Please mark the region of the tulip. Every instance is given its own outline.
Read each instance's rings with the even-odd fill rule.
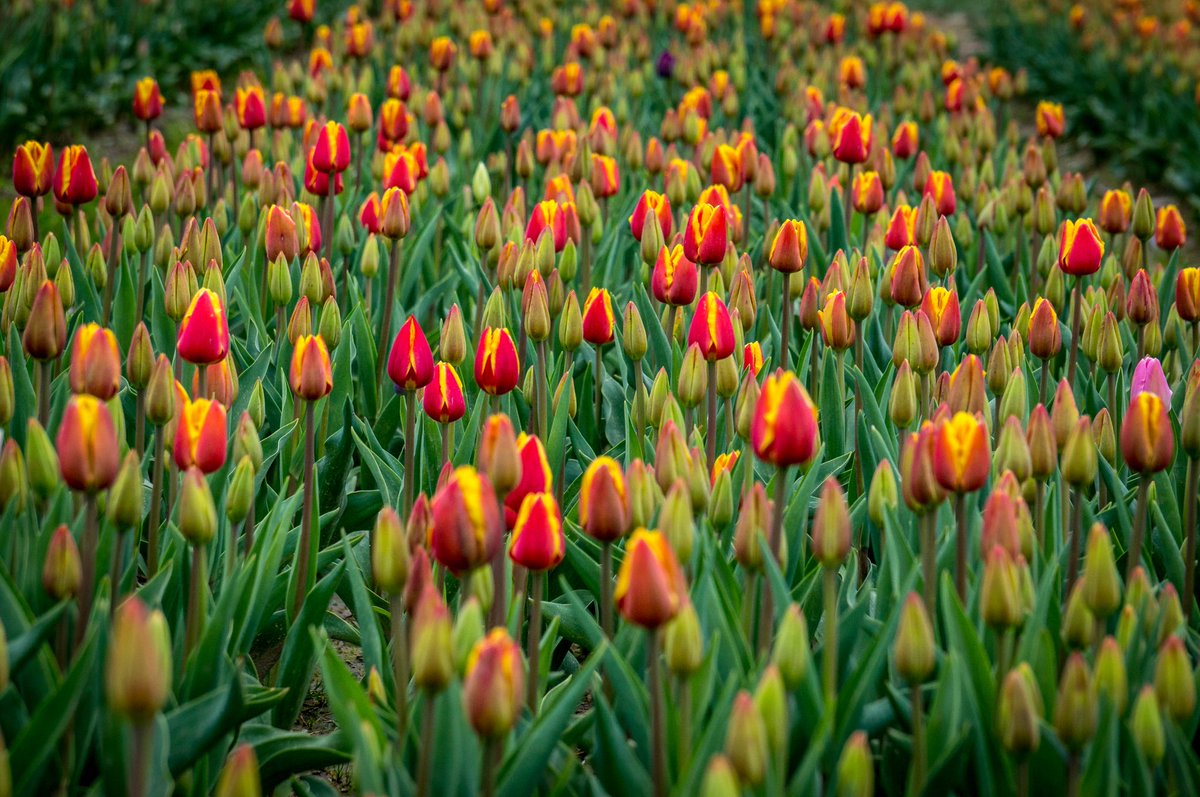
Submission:
[[[816,408],[804,387],[793,373],[780,369],[767,378],[756,406],[752,428],[752,444],[759,459],[781,468],[806,464],[815,455],[819,442]]]
[[[328,395],[332,389],[332,368],[328,351],[324,339],[319,335],[303,336],[296,341],[290,366],[289,379],[292,390],[296,397],[311,403]]]
[[[79,591],[82,578],[82,566],[79,552],[73,536],[64,523],[58,527],[51,536],[46,552],[42,574],[42,585],[45,592],[54,600],[59,601],[75,597]]]
[[[504,628],[496,628],[476,644],[468,658],[462,693],[463,709],[473,729],[486,743],[485,762],[481,769],[484,782],[482,792],[492,793],[491,784],[499,765],[492,765],[499,751],[498,742],[511,731],[517,720],[525,687],[525,674],[518,647]]]
[[[540,659],[541,625],[541,604],[545,572],[560,564],[565,554],[565,539],[563,535],[561,517],[557,504],[550,493],[527,494],[522,503],[514,526],[508,553],[513,562],[532,572],[531,605],[527,644],[529,669],[528,702],[531,711],[536,715],[539,690],[538,678]]]
[[[618,576],[614,595],[618,610],[627,621],[651,630],[657,629],[673,618],[688,600],[687,589],[682,570],[665,536],[660,533],[639,529],[631,536]]]
[[[53,178],[55,165],[51,146],[47,143],[42,143],[35,141],[27,141],[16,148],[13,163],[13,185],[16,193],[32,200],[48,193],[55,182]]]
[[[56,199],[62,204],[76,206],[89,203],[97,197],[99,191],[96,177],[86,147],[75,145],[65,147],[61,152],[52,183]]]
[[[832,153],[835,159],[843,163],[853,165],[865,162],[869,155],[872,143],[872,119],[870,115],[861,116],[848,108],[842,107],[836,110],[829,125],[830,137],[832,144]]]
[[[1132,398],[1122,423],[1120,441],[1122,457],[1131,470],[1140,474],[1133,534],[1130,546],[1126,578],[1130,577],[1134,568],[1140,564],[1142,543],[1145,531],[1150,482],[1153,474],[1169,467],[1174,457],[1174,434],[1166,404],[1158,394],[1144,389]]]
[[[686,222],[683,245],[686,258],[703,266],[718,265],[724,258],[728,242],[727,223],[727,216],[724,208],[708,204],[697,204],[691,211]]]
[[[490,395],[497,396],[505,395],[515,388],[519,380],[520,370],[518,354],[510,333],[504,328],[489,328],[484,329],[475,355],[474,368],[475,381],[480,388]]]
[[[1186,226],[1176,205],[1170,204],[1162,208],[1158,209],[1155,228],[1155,241],[1157,246],[1164,251],[1173,252],[1182,246],[1187,240]]]
[[[81,327],[76,333],[71,352],[70,381],[72,393],[88,393],[106,402],[114,397],[120,388],[120,358],[115,337],[112,331],[90,323]]]
[[[174,437],[173,456],[177,467],[182,470],[195,466],[206,474],[214,473],[225,464],[227,452],[227,427],[225,407],[218,402],[203,398],[184,403]]]
[[[252,85],[245,88],[238,87],[235,92],[235,107],[238,123],[241,128],[250,132],[252,140],[254,131],[266,125],[266,105],[262,89],[258,86]]]
[[[535,435],[521,433],[514,442],[520,461],[520,476],[516,483],[504,497],[505,528],[512,529],[525,497],[531,494],[552,492],[553,486],[553,477],[541,439]]]
[[[460,577],[492,560],[500,548],[503,529],[503,520],[493,487],[487,477],[468,465],[455,470],[434,497],[431,506],[433,518],[430,534],[431,551],[435,559],[454,574]]]
[[[663,241],[670,239],[673,229],[673,216],[669,200],[665,194],[660,194],[652,190],[646,190],[639,199],[632,214],[628,219],[632,235],[638,242],[642,241],[646,231],[645,226],[650,216],[654,216],[658,221]]]
[[[1160,361],[1153,357],[1145,357],[1139,361],[1134,370],[1130,386],[1130,393],[1131,399],[1136,398],[1140,393],[1148,391],[1158,396],[1165,405],[1169,406],[1173,394],[1165,375]]]
[[[62,418],[56,440],[56,448],[59,455],[63,479],[71,489],[93,496],[98,492],[107,489],[116,478],[119,462],[119,452],[113,420],[107,405],[91,395],[81,394],[70,397]]]
[[[230,340],[228,324],[224,309],[217,294],[206,288],[202,288],[193,295],[187,311],[180,323],[177,339],[177,351],[185,361],[197,365],[205,365],[223,361],[229,352]]]
[[[610,457],[595,458],[584,473],[579,496],[579,525],[585,533],[601,542],[601,624],[608,638],[612,636],[612,543],[625,535],[629,527],[629,500],[625,478],[618,463]]]

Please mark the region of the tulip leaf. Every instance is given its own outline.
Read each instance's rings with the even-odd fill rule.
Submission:
[[[275,674],[275,685],[282,687],[286,686],[289,691],[273,711],[273,722],[278,727],[290,726],[298,715],[307,692],[307,687],[315,670],[317,653],[308,630],[309,626],[320,625],[333,594],[343,574],[345,563],[340,562],[308,592],[298,615],[290,627]]]

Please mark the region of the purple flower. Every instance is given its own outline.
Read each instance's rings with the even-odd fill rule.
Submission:
[[[1156,357],[1145,357],[1136,366],[1132,377],[1131,388],[1131,399],[1142,392],[1147,391],[1158,395],[1165,405],[1170,406],[1172,393],[1160,362]]]
[[[664,50],[657,59],[656,66],[656,72],[660,78],[669,79],[672,75],[675,62],[675,59],[669,50]]]

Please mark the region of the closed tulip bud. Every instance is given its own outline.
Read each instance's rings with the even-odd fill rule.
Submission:
[[[1030,477],[1032,470],[1031,453],[1025,433],[1018,418],[1009,416],[1004,422],[995,454],[995,465],[997,472],[1011,471],[1021,482]]]
[[[658,530],[663,533],[678,558],[684,562],[690,562],[695,532],[691,498],[687,483],[677,478],[668,491],[658,517]]]
[[[981,488],[987,479],[991,456],[989,436],[985,425],[977,416],[964,412],[959,412],[936,427],[933,451],[933,469],[938,482],[945,490],[960,493],[973,492]]]
[[[1088,607],[1084,595],[1085,578],[1081,578],[1075,585],[1068,598],[1066,610],[1063,617],[1062,638],[1069,646],[1077,648],[1087,648],[1093,643],[1095,631],[1095,618]]]
[[[1158,210],[1155,228],[1155,240],[1157,247],[1167,252],[1173,252],[1186,242],[1186,226],[1176,205],[1170,204]]]
[[[1016,756],[1026,756],[1036,751],[1040,743],[1040,724],[1042,717],[1042,707],[1035,680],[1029,665],[1023,662],[1008,672],[1004,679],[999,700],[996,724],[1001,743],[1006,751]]]
[[[771,506],[761,483],[755,482],[749,491],[743,494],[741,510],[736,523],[733,543],[735,558],[741,567],[755,573],[762,567],[763,555],[760,537],[765,538],[769,534]]]
[[[889,401],[889,416],[892,422],[900,429],[906,429],[912,424],[916,417],[918,409],[916,386],[916,379],[909,365],[909,361],[905,359],[901,363],[894,378],[893,385]]]
[[[689,675],[697,671],[702,663],[704,652],[704,643],[698,615],[694,607],[690,603],[682,608],[677,616],[666,625],[664,643],[666,664],[672,673],[681,677]]]
[[[1034,305],[1029,324],[1029,347],[1032,354],[1042,360],[1048,360],[1057,355],[1062,346],[1061,332],[1059,327],[1057,314],[1051,302],[1039,296]]]
[[[733,518],[734,506],[732,479],[728,468],[722,468],[718,473],[716,479],[713,480],[708,508],[709,520],[713,527],[719,529],[725,528]]]
[[[640,529],[631,536],[618,576],[614,596],[618,610],[627,621],[651,629],[657,628],[674,618],[688,600],[686,584],[676,556],[665,536],[660,533]]]
[[[1080,487],[1090,485],[1095,481],[1098,465],[1096,447],[1090,420],[1085,416],[1078,420],[1069,433],[1062,450],[1061,463],[1062,474],[1067,483]]]
[[[160,611],[150,609],[136,596],[126,600],[115,610],[109,642],[105,672],[105,692],[110,710],[119,715],[127,717],[139,725],[150,721],[165,705],[170,692],[172,673],[170,632],[165,618]]]
[[[417,687],[432,695],[442,691],[449,683],[455,673],[453,631],[449,611],[437,590],[431,585],[427,584],[414,612],[411,634],[411,655],[413,680]],[[398,684],[396,689],[407,688]],[[477,600],[474,605],[478,608]]]
[[[1053,721],[1059,738],[1070,750],[1077,751],[1089,742],[1095,734],[1098,717],[1098,708],[1095,697],[1095,688],[1086,663],[1080,653],[1072,653],[1063,670],[1056,696]]]
[[[208,483],[202,471],[194,466],[188,468],[184,474],[179,501],[179,531],[188,542],[197,547],[208,544],[215,536],[217,525],[216,508]]]
[[[1154,688],[1159,703],[1170,718],[1181,724],[1187,722],[1194,713],[1196,702],[1194,675],[1183,640],[1176,636],[1171,636],[1164,641],[1159,650],[1155,669]]]
[[[476,733],[486,739],[502,738],[511,730],[520,712],[525,693],[525,673],[519,648],[504,628],[495,628],[475,646],[468,659],[463,689],[463,707],[469,721]]]
[[[1132,709],[1130,721],[1130,732],[1136,746],[1151,766],[1156,767],[1165,756],[1165,734],[1158,700],[1153,687],[1147,685],[1142,687]]]
[[[916,593],[910,592],[905,601],[896,635],[893,652],[897,672],[911,684],[918,684],[927,680],[935,669],[936,657],[932,626],[923,601]]]
[[[207,399],[201,398],[183,403],[173,442],[173,457],[180,470],[195,466],[205,474],[216,472],[225,464],[227,452],[227,422],[226,411],[221,403]]]
[[[1159,630],[1158,639],[1160,643],[1184,626],[1184,617],[1178,593],[1172,583],[1168,582],[1163,586],[1159,601]],[[1152,488],[1151,493],[1152,501],[1157,488]]]
[[[45,279],[33,293],[33,299],[30,305],[22,340],[25,353],[34,359],[44,361],[56,358],[63,352],[66,344],[66,335],[64,306],[58,289],[54,283]]]
[[[1123,715],[1128,699],[1128,684],[1124,654],[1114,638],[1110,636],[1101,641],[1099,652],[1096,658],[1095,683],[1098,695],[1108,699],[1118,714]]]
[[[1029,446],[1033,479],[1044,479],[1054,472],[1057,456],[1057,447],[1049,414],[1043,404],[1038,404],[1030,414],[1026,435]]]
[[[629,527],[629,510],[625,479],[617,462],[607,457],[598,457],[590,464],[583,477],[579,502],[579,526],[590,536],[603,542],[610,542],[623,537]]]
[[[452,633],[453,669],[461,677],[465,675],[466,665],[472,650],[485,636],[485,619],[483,609],[478,599],[473,595],[468,597],[460,607],[454,622]],[[440,602],[440,598],[435,588],[432,593]]]
[[[395,510],[389,506],[385,506],[377,516],[371,536],[371,563],[374,583],[384,594],[399,595],[403,594],[409,573],[409,547],[406,540],[406,531],[402,522]]]
[[[1134,203],[1132,219],[1132,231],[1135,238],[1144,243],[1155,234],[1155,216],[1152,199],[1146,189],[1142,188],[1138,193]]]
[[[914,246],[905,246],[896,253],[888,270],[890,277],[890,295],[892,302],[903,307],[912,308],[919,305],[928,289],[928,285],[923,258],[919,249]]]
[[[106,513],[108,520],[119,529],[127,530],[140,524],[142,519],[144,486],[141,471],[140,459],[135,451],[129,451],[123,461],[108,495]]]
[[[565,555],[565,539],[563,535],[561,515],[552,493],[532,493],[524,497],[514,525],[509,548],[509,556],[516,564],[536,572],[552,569],[560,563]]]
[[[0,456],[0,511],[6,510],[11,504],[19,514],[25,505],[29,484],[24,457],[15,440],[9,439],[5,443]]]
[[[78,592],[82,578],[82,566],[79,552],[75,541],[66,525],[60,525],[52,535],[46,552],[42,575],[42,585],[48,596],[57,601],[70,599]]]
[[[254,501],[254,492],[256,473],[254,463],[249,455],[243,455],[238,461],[229,482],[226,493],[225,506],[225,513],[230,522],[235,524],[243,522],[249,516],[249,511]]]
[[[838,290],[830,293],[826,300],[825,307],[818,311],[818,320],[822,333],[822,338],[825,344],[836,351],[843,351],[853,346],[856,332],[854,322],[850,317],[846,307],[846,294]]]
[[[146,418],[152,425],[161,426],[167,423],[175,416],[175,384],[170,361],[165,354],[159,354],[152,370],[146,389]]]
[[[826,568],[834,569],[841,565],[849,551],[851,540],[851,524],[849,511],[844,492],[836,479],[831,477],[824,482],[813,520],[812,532],[813,556]]]
[[[804,222],[795,220],[787,220],[782,223],[773,241],[768,257],[768,261],[772,268],[786,274],[796,273],[802,270],[807,260],[808,252],[808,244],[807,231]]]
[[[769,755],[768,737],[765,723],[751,695],[743,690],[736,696],[730,716],[725,742],[725,752],[737,773],[740,783],[754,788],[765,779]]]
[[[677,381],[677,392],[679,401],[685,408],[694,408],[703,401],[707,387],[707,371],[700,345],[692,343],[688,348],[684,355]]]
[[[873,762],[868,738],[864,731],[855,731],[848,739],[837,764],[837,797],[869,797],[875,793]]]
[[[1017,566],[1008,550],[1000,546],[994,546],[987,556],[980,593],[981,614],[984,621],[989,627],[1000,629],[1015,627],[1024,619],[1019,593]]]
[[[63,479],[72,490],[93,494],[108,488],[116,478],[119,466],[116,430],[108,406],[92,396],[84,394],[71,397],[63,414],[56,440],[55,449],[61,457],[60,464]]]

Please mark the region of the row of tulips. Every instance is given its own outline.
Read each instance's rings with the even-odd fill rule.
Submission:
[[[1181,211],[1127,185],[1105,191],[1059,166],[1055,143],[1071,121],[1060,105],[1039,103],[1024,141],[1011,103],[1023,76],[950,58],[945,35],[899,2],[835,10],[803,0],[711,5],[622,3],[616,8],[393,1],[336,14],[296,0],[263,33],[271,48],[300,35],[312,49],[279,57],[267,91],[259,75],[192,74],[193,132],[170,151],[158,125],[165,98],[150,77],[130,89],[145,145],[128,165],[32,140],[15,148],[12,203],[1,245],[0,566],[0,784],[18,795],[91,788],[120,793],[330,793],[319,772],[348,764],[350,791],[373,794],[670,793],[985,793],[1196,790],[1196,497],[1200,482],[1200,271],[1181,262],[1188,232]],[[334,730],[309,734],[297,721],[318,672]]]

